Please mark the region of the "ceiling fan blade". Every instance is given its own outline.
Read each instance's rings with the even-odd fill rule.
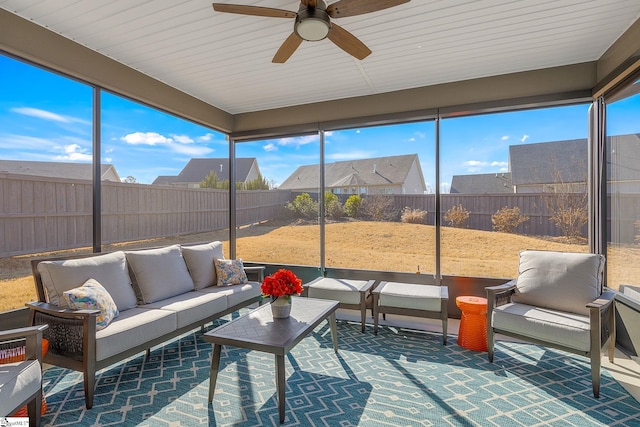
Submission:
[[[278,50],[272,60],[273,63],[282,63],[286,62],[300,45],[302,43],[303,39],[294,32],[287,38]]]
[[[373,52],[362,42],[359,39],[343,28],[332,22],[330,31],[328,37],[331,41],[346,52],[358,59],[361,60],[365,58]]]
[[[336,18],[352,16],[373,12],[374,12],[407,3],[411,0],[341,0],[332,4],[327,7],[327,12],[331,18]]]
[[[301,0],[301,3],[305,6],[309,7],[313,7],[313,8],[317,7],[317,0]]]
[[[288,18],[295,18],[297,13],[281,9],[253,6],[216,3],[212,4],[214,10],[218,12],[234,13],[238,14],[267,17]]]

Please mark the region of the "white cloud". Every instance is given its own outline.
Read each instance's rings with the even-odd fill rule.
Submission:
[[[211,133],[207,133],[207,134],[196,137],[196,141],[201,142],[207,142],[211,140],[213,136],[213,134]]]
[[[214,151],[211,147],[193,145],[175,144],[170,144],[169,148],[173,151],[180,154],[188,155],[192,157],[201,157],[211,153]]]
[[[314,134],[315,135],[309,135],[305,136],[297,137],[282,138],[278,140],[278,146],[293,146],[298,147],[319,141],[319,136]]]
[[[463,165],[471,167],[483,166],[487,166],[489,164],[486,162],[478,161],[474,160],[470,160],[463,163],[465,164]]]
[[[43,119],[46,120],[60,122],[65,123],[69,123],[71,120],[61,115],[44,110],[34,108],[26,107],[20,107],[16,108],[12,108],[12,111],[20,114]]]
[[[70,144],[63,147],[55,147],[58,148],[62,148],[65,154],[54,157],[59,160],[84,161],[92,161],[92,154],[88,153],[88,149],[84,148],[77,144]]]
[[[194,140],[190,137],[186,135],[172,135],[172,139],[177,142],[184,144],[194,143]]]
[[[264,144],[263,149],[266,151],[277,151],[278,148],[272,143],[269,143],[265,145]]]
[[[500,161],[493,161],[491,164],[491,166],[495,167],[498,166],[504,166],[502,167],[508,166],[508,162]]]
[[[412,137],[407,141],[411,142],[415,142],[417,140],[413,137]]]
[[[160,144],[167,144],[172,142],[172,139],[159,134],[155,132],[134,132],[121,137],[121,140],[129,144],[136,145],[150,145],[152,146]]]
[[[426,137],[426,133],[424,132],[417,131],[415,132],[414,133],[415,137],[417,137],[419,139],[425,139]],[[415,140],[415,138],[411,138],[414,140]]]
[[[507,135],[505,135],[500,138],[502,139],[500,140],[505,141],[509,139],[509,136]]]
[[[29,107],[18,107],[10,109],[13,112],[24,115],[50,121],[61,123],[76,123],[91,124],[91,122],[89,121],[73,117],[67,116],[62,115],[45,110]]]
[[[521,139],[520,141],[523,143],[529,138],[529,135],[525,134],[524,134]]]
[[[330,160],[350,160],[368,158],[372,158],[374,153],[360,150],[359,151],[345,152],[339,153],[335,153],[327,155],[326,158]]]

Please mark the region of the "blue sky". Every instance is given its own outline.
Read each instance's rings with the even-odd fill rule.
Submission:
[[[90,162],[92,158],[92,91],[89,86],[0,55],[0,158],[15,160]],[[122,179],[132,175],[140,183],[151,183],[158,175],[177,175],[192,157],[228,157],[228,144],[223,134],[107,93],[102,94],[102,163],[112,163]],[[587,105],[464,117],[441,121],[441,182],[445,192],[453,174],[504,172],[508,170],[508,147],[515,144],[543,142],[587,137]],[[434,122],[418,123],[327,132],[325,162],[418,153],[428,189],[434,186]],[[236,149],[237,157],[256,157],[263,175],[277,186],[300,165],[319,163],[319,143],[316,135],[239,144]],[[632,132],[637,120],[625,120],[622,112],[616,126],[618,133]]]

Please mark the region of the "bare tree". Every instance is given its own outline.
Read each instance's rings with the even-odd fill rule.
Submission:
[[[553,193],[553,195],[545,198],[547,208],[551,215],[553,222],[558,226],[565,237],[570,238],[576,238],[583,237],[582,228],[588,221],[588,203],[586,179],[586,172],[582,181],[576,182],[567,182],[561,170],[558,166],[557,159],[552,159],[553,165],[553,183],[544,186],[543,193]]]

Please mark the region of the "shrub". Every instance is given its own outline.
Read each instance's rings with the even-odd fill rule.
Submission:
[[[466,228],[468,220],[470,213],[460,204],[457,206],[453,206],[445,213],[444,218],[449,224],[450,226],[458,228]]]
[[[295,197],[293,202],[286,204],[287,209],[293,212],[297,216],[301,218],[305,218],[312,219],[316,217],[318,213],[318,204],[312,198],[308,193],[303,193]]]
[[[413,209],[409,207],[405,207],[401,214],[401,222],[408,223],[425,224],[427,215],[428,212],[423,210],[417,209]]]
[[[325,215],[335,219],[339,218],[343,216],[343,208],[339,200],[338,196],[329,191],[325,192]]]
[[[398,211],[394,209],[394,204],[393,197],[387,196],[379,193],[378,195],[368,196],[363,199],[362,207],[362,211],[366,217],[378,221],[392,221],[397,220],[398,215]]]
[[[358,195],[351,195],[346,201],[344,207],[344,213],[349,217],[354,218],[358,217],[360,209],[362,202],[362,197]]]
[[[516,228],[521,224],[529,220],[529,216],[522,215],[518,206],[512,208],[504,207],[491,216],[494,230],[500,232],[511,233],[515,233]]]

